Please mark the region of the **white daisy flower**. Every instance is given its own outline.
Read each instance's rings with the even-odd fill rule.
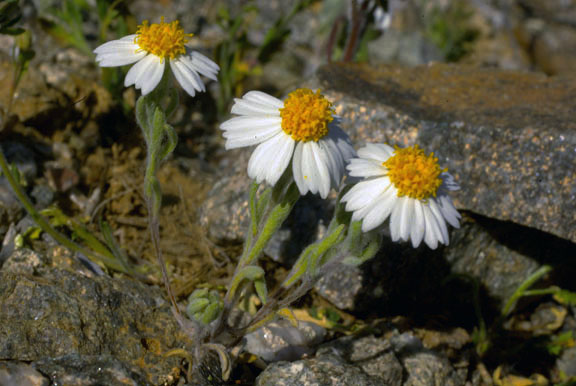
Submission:
[[[318,90],[315,94],[312,90],[303,88],[293,91],[283,101],[262,92],[254,91],[249,92],[240,99],[236,98],[231,112],[237,116],[221,124],[226,140],[226,149],[258,145],[252,155],[248,165],[248,176],[260,183],[264,181],[274,186],[291,162],[294,179],[302,196],[308,192],[319,193],[322,198],[326,198],[331,188],[338,186],[345,171],[345,164],[355,153],[348,137],[337,125],[332,105]]]
[[[136,34],[126,36],[120,39],[105,43],[95,49],[96,60],[101,67],[116,67],[136,63],[127,73],[124,84],[127,88],[134,84],[137,89],[141,89],[142,95],[146,95],[156,88],[164,74],[166,62],[168,62],[171,70],[175,77],[182,87],[189,95],[194,96],[197,91],[205,91],[205,86],[199,74],[215,80],[220,67],[207,57],[195,51],[189,51],[185,46],[192,34],[185,34],[177,20],[166,24],[163,17],[160,23],[150,25],[146,20],[139,26]]]
[[[362,230],[366,232],[379,227],[389,216],[392,241],[411,239],[413,247],[418,247],[422,240],[431,248],[435,249],[439,242],[448,246],[449,240],[446,222],[458,229],[460,216],[452,203],[447,191],[460,189],[452,176],[440,167],[433,153],[428,156],[417,146],[401,149],[382,144],[370,144],[358,150],[358,157],[351,160],[348,169],[351,176],[365,178],[347,192],[341,200],[346,203],[346,210],[353,212],[352,221],[362,220]]]

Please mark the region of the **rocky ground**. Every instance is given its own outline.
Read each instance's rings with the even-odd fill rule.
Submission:
[[[370,141],[419,146],[435,153],[463,188],[452,197],[463,216],[461,229],[452,229],[450,246],[433,251],[390,242],[388,234],[377,257],[358,268],[341,268],[322,278],[308,296],[294,306],[298,329],[281,319],[247,336],[228,384],[295,385],[566,385],[576,383],[576,119],[576,2],[560,0],[390,1],[391,18],[371,18],[353,61],[341,62],[346,39],[330,39],[331,32],[344,34],[349,25],[346,1],[311,2],[288,21],[291,33],[267,56],[256,51],[280,15],[287,15],[296,2],[254,1],[257,11],[241,11],[242,1],[203,2],[134,0],[120,7],[127,26],[159,14],[179,19],[200,37],[194,44],[212,58],[224,46],[244,50],[232,94],[258,88],[280,96],[298,86],[321,88],[334,105],[357,148]],[[0,254],[0,385],[182,385],[187,383],[188,355],[194,344],[175,322],[161,282],[147,228],[146,208],[141,191],[144,154],[143,140],[133,118],[135,90],[112,87],[87,53],[55,35],[49,24],[60,20],[47,12],[59,2],[24,1],[22,25],[32,31],[35,56],[15,93],[11,116],[2,115],[0,143],[6,156],[20,171],[24,188],[38,209],[52,209],[50,219],[62,232],[82,242],[81,227],[103,240],[102,223],[107,223],[138,275],[122,274],[73,254],[40,231],[19,204],[5,178],[0,178],[0,235],[4,240]],[[161,222],[162,245],[175,294],[182,303],[194,289],[204,286],[222,291],[233,271],[247,221],[247,160],[251,150],[225,151],[217,126],[228,114],[221,84],[211,83],[208,92],[194,99],[184,96],[172,120],[179,134],[179,147],[159,171],[164,193]],[[265,263],[271,285],[285,274],[302,248],[323,233],[332,205],[309,195],[299,202],[288,222],[267,248]],[[11,36],[0,35],[0,105],[5,112],[12,83]],[[245,21],[238,36],[231,40],[219,6]],[[83,27],[89,44],[96,46],[97,23],[89,13]],[[218,378],[218,369],[207,364],[202,375],[206,384],[227,384]]]

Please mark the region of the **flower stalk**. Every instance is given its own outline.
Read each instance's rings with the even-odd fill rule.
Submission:
[[[175,312],[180,313],[175,297],[171,288],[166,266],[160,246],[160,213],[162,198],[161,186],[157,176],[159,166],[174,150],[178,141],[177,133],[172,126],[168,124],[167,119],[175,109],[178,103],[178,94],[170,91],[167,83],[169,78],[169,70],[165,70],[163,78],[157,88],[148,95],[141,95],[136,104],[136,120],[142,131],[146,143],[147,151],[146,167],[144,179],[144,194],[147,202],[150,234],[156,255],[160,266],[165,287]]]

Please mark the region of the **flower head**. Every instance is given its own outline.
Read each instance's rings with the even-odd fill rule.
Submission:
[[[252,155],[248,165],[248,175],[259,183],[264,181],[274,186],[292,161],[292,171],[301,195],[309,192],[318,193],[325,199],[332,186],[338,186],[344,173],[345,162],[355,154],[347,135],[338,127],[332,105],[319,91],[314,92],[309,89],[297,89],[289,94],[284,101],[258,91],[250,91],[241,98],[236,98],[231,113],[239,115],[225,122],[220,126],[224,133],[227,149],[258,145]]]
[[[186,34],[177,21],[166,23],[163,17],[160,23],[149,24],[146,20],[138,28],[136,34],[126,36],[120,39],[105,43],[94,50],[96,60],[101,67],[116,67],[136,63],[128,72],[124,83],[126,87],[133,85],[145,95],[154,90],[162,78],[167,62],[176,79],[188,94],[194,96],[197,91],[205,91],[205,86],[199,74],[216,81],[219,66],[205,56],[195,51],[189,51],[185,45],[194,34]]]
[[[353,158],[347,168],[351,176],[365,178],[347,192],[341,200],[346,203],[346,210],[353,212],[352,219],[355,221],[362,220],[362,230],[366,232],[379,227],[389,216],[392,241],[411,239],[413,247],[417,247],[423,240],[430,248],[435,249],[439,242],[446,245],[449,241],[446,222],[458,229],[460,216],[448,195],[448,191],[459,189],[452,176],[439,166],[438,160],[433,153],[427,155],[417,146],[405,148],[393,148],[384,144],[370,144],[358,151],[359,158]]]

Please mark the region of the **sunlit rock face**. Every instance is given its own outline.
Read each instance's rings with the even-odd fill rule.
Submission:
[[[358,146],[371,142],[384,142],[405,146],[417,143],[428,151],[433,151],[462,187],[460,193],[454,195],[456,206],[492,218],[508,221],[541,230],[576,242],[576,195],[574,166],[576,159],[576,123],[574,119],[573,101],[576,96],[575,77],[548,77],[541,74],[487,69],[441,64],[411,68],[388,66],[371,67],[359,65],[343,65],[333,64],[321,68],[317,74],[318,84],[334,102],[344,128]]]

